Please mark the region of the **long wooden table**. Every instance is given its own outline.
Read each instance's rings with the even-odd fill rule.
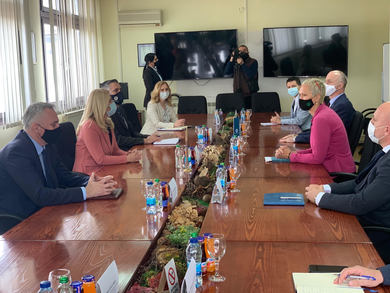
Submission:
[[[204,290],[210,292],[292,292],[291,272],[297,271],[306,272],[308,264],[339,264],[347,265],[358,264],[375,267],[383,264],[375,250],[354,216],[320,209],[308,202],[304,207],[264,207],[262,201],[264,192],[304,192],[304,187],[311,183],[324,184],[332,181],[322,165],[314,165],[279,163],[265,164],[263,156],[272,156],[279,143],[279,138],[291,132],[297,132],[297,128],[292,126],[261,127],[259,123],[269,121],[270,114],[255,114],[252,119],[252,135],[248,138],[249,146],[247,155],[242,158],[243,173],[237,184],[241,193],[232,194],[225,205],[210,204],[201,232],[223,232],[228,240],[227,253],[221,263],[221,272],[227,276],[227,281],[219,285],[206,283]],[[74,279],[79,279],[83,273],[93,273],[98,279],[113,258],[117,262],[120,274],[121,293],[125,289],[133,274],[159,233],[167,218],[167,214],[151,217],[145,215],[145,200],[141,192],[140,179],[160,178],[168,180],[176,176],[174,164],[174,146],[138,146],[143,150],[142,164],[135,163],[104,167],[97,173],[101,175],[112,174],[124,190],[124,194],[117,200],[92,200],[82,203],[50,207],[45,207],[0,237],[0,293],[11,288],[13,292],[32,292],[38,289],[39,281],[45,279],[50,270],[61,267],[70,268]],[[213,115],[185,115],[188,125],[213,125]],[[182,143],[195,145],[194,128],[181,133]],[[184,188],[187,178],[176,177],[180,191]],[[305,145],[289,144],[293,148],[305,148]]]

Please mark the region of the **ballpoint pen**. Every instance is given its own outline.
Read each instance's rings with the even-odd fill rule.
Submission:
[[[347,279],[354,279],[369,280],[375,281],[376,279],[376,278],[371,276],[365,275],[349,275],[348,274]],[[340,274],[335,274],[338,276],[340,276]]]

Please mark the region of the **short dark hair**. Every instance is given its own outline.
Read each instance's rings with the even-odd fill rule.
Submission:
[[[102,88],[108,90],[109,90],[109,85],[114,82],[117,83],[119,83],[117,79],[109,79],[111,80],[107,80],[100,84],[100,88]]]
[[[297,77],[293,76],[295,77],[291,77],[287,79],[286,84],[289,82],[296,81],[296,82],[300,87],[301,83],[300,79],[301,78]]]
[[[149,53],[145,55],[144,60],[146,63],[147,66],[149,62],[153,62],[154,59],[156,55],[155,53]]]

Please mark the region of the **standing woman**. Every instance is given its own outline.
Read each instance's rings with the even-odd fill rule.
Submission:
[[[147,104],[146,121],[141,131],[141,134],[150,135],[156,131],[160,128],[171,128],[175,127],[184,126],[185,122],[185,119],[177,119],[177,116],[172,106],[171,101],[171,91],[166,81],[157,82],[153,91],[151,94],[151,101]]]
[[[89,95],[85,109],[77,129],[77,138],[75,160],[73,171],[91,174],[106,165],[120,164],[130,162],[138,162],[141,158],[141,150],[125,152],[119,149],[114,132],[114,125],[112,121],[109,117],[113,115],[116,111],[116,104],[111,98],[108,91],[103,89],[95,89]]]
[[[325,86],[323,82],[318,79],[307,79],[302,85],[299,91],[300,96],[299,105],[302,110],[307,111],[313,116],[312,121],[310,139],[310,149],[292,152],[288,146],[281,146],[274,155],[278,158],[289,158],[291,162],[305,163],[310,164],[323,164],[328,172],[355,172],[355,166],[349,145],[347,134],[343,123],[338,114],[322,103],[325,96]]]
[[[161,76],[160,75],[157,70],[156,65],[158,59],[155,53],[149,53],[147,54],[146,54],[144,59],[146,64],[145,65],[143,71],[143,78],[146,90],[146,93],[144,99],[144,107],[146,108],[149,101],[150,101],[151,97],[151,93],[155,86],[157,82],[162,80]]]

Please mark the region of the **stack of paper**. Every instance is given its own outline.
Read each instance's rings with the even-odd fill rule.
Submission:
[[[333,283],[333,282],[336,277],[336,273],[293,273],[293,279],[295,288],[298,293],[354,293],[365,292],[359,287],[350,287],[347,285],[337,285]]]
[[[154,142],[153,144],[156,145],[175,145],[179,142],[179,138],[170,138],[168,139],[163,139],[159,141]]]
[[[186,129],[188,127],[186,126],[181,126],[183,127],[166,128],[159,128],[158,131],[181,131]]]

